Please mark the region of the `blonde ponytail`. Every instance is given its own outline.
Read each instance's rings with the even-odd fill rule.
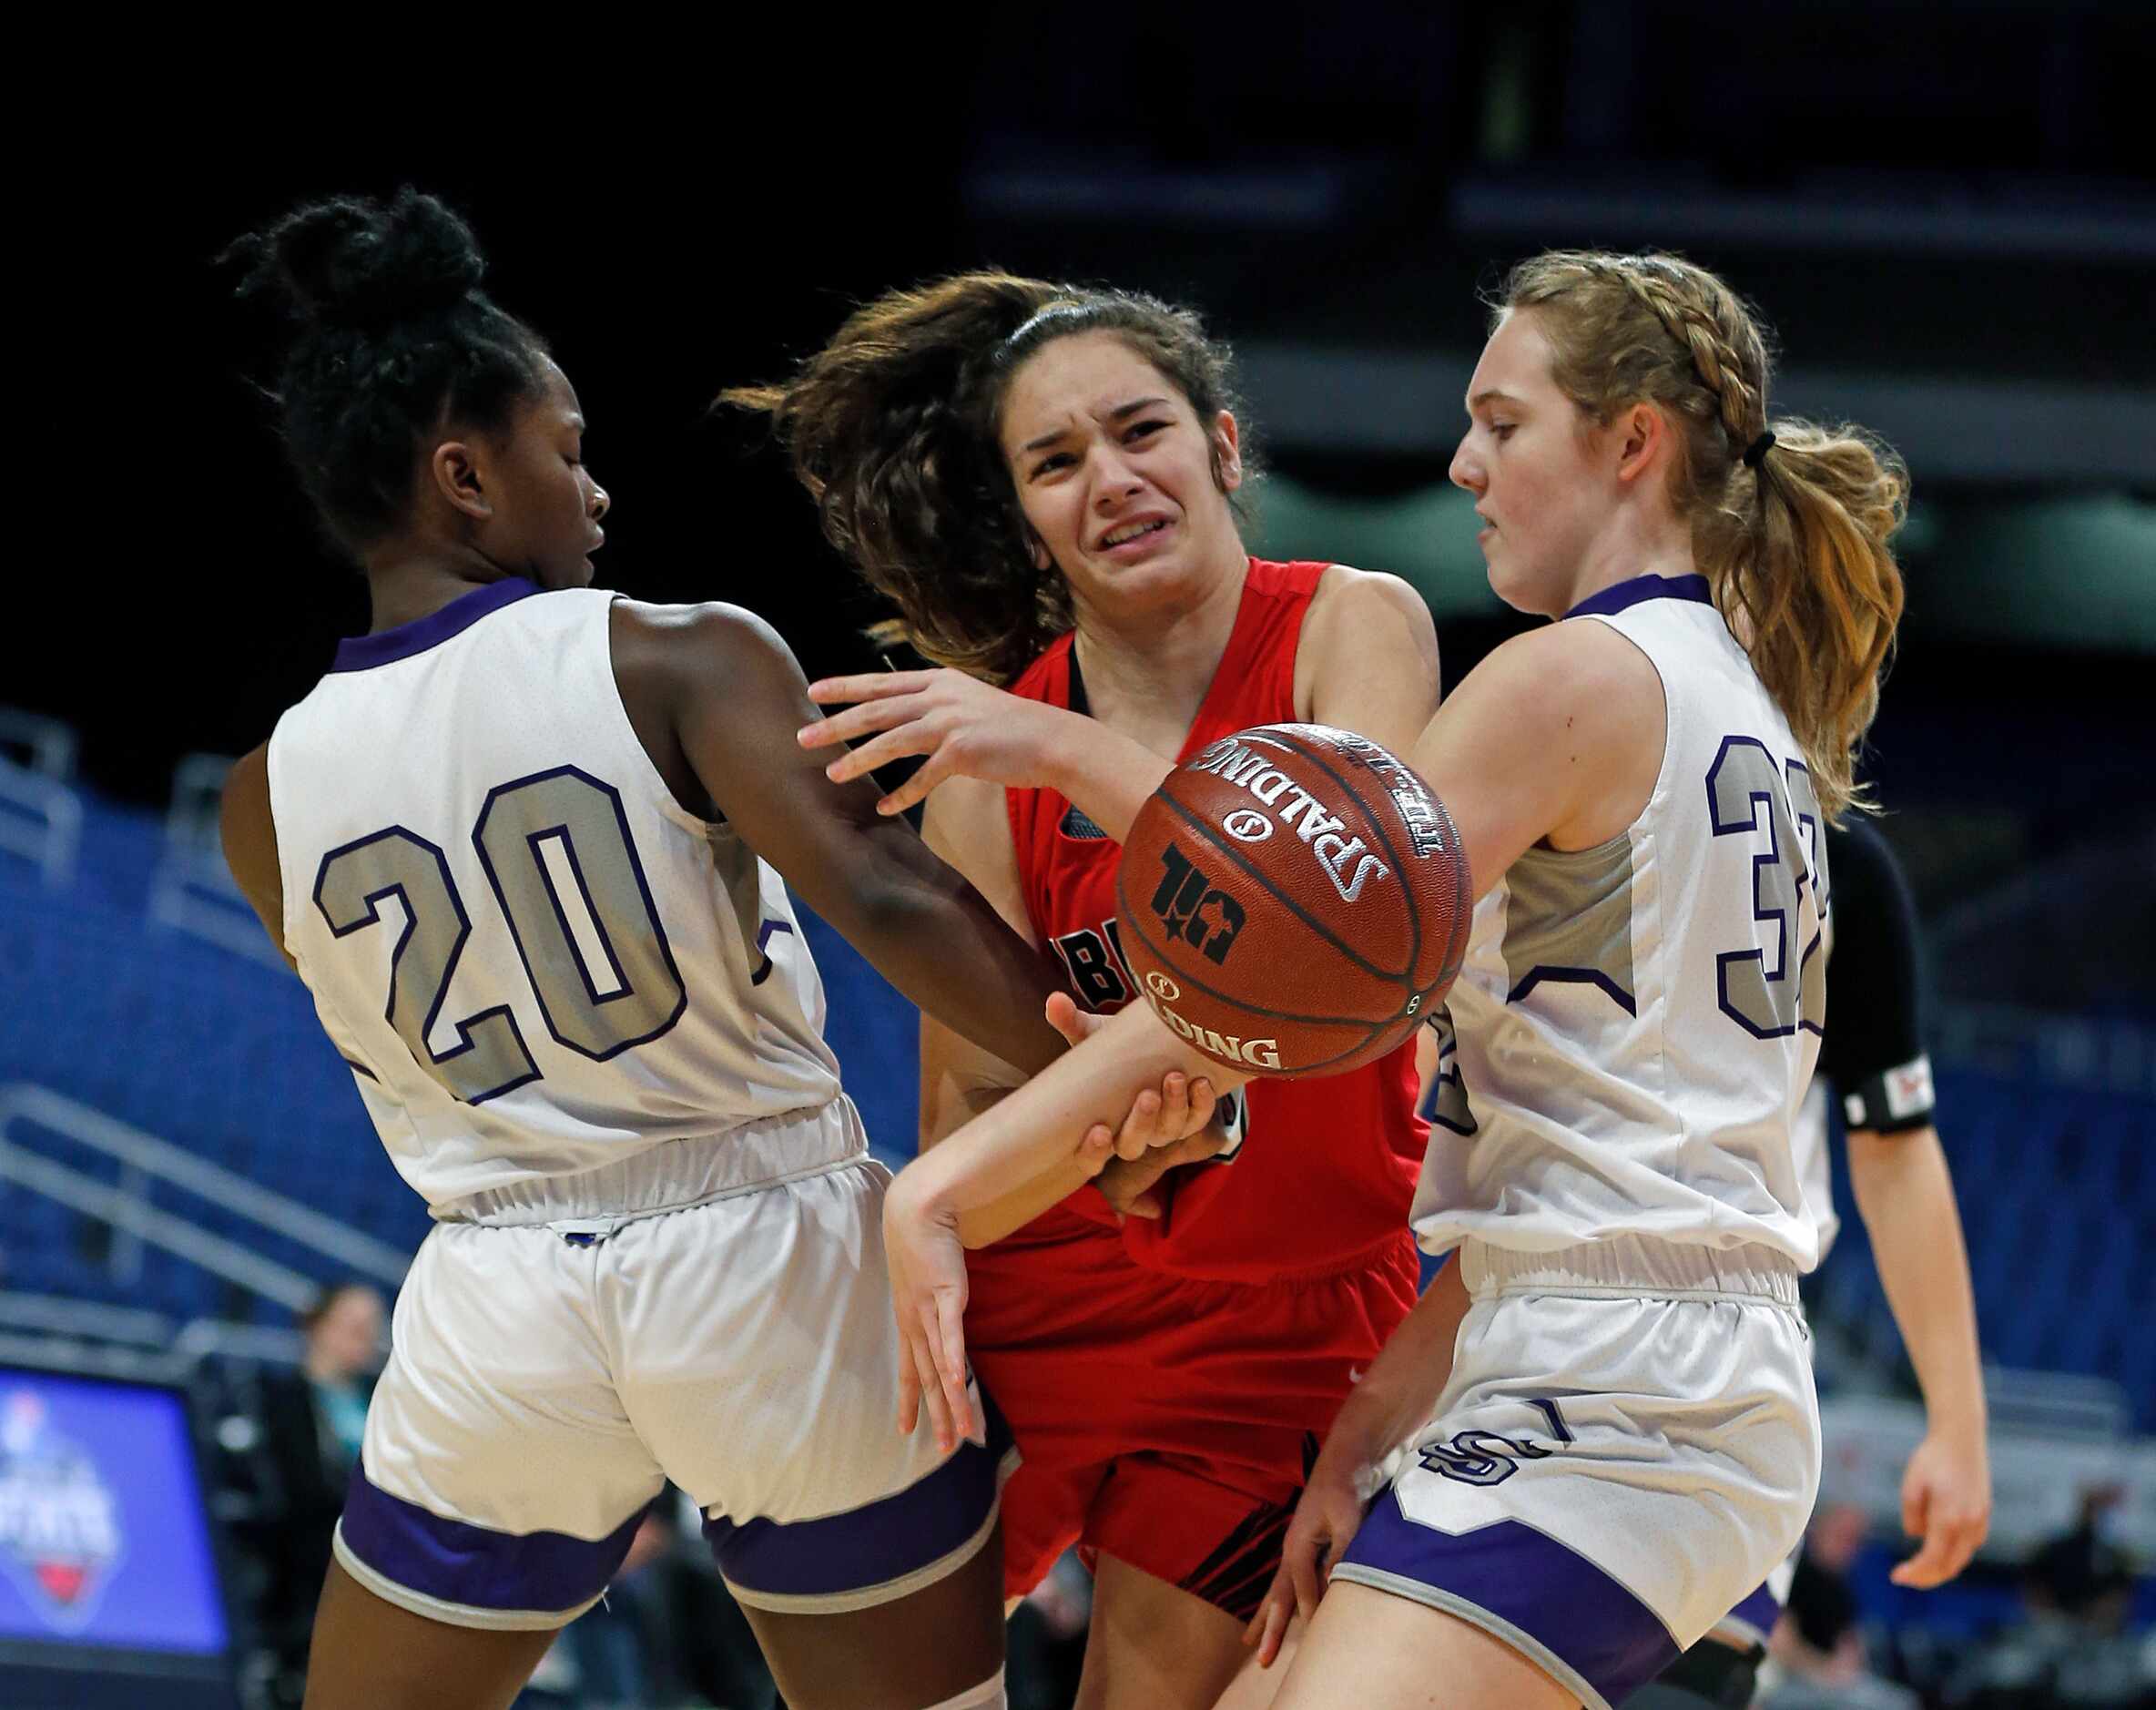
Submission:
[[[1856,753],[1876,710],[1878,689],[1903,605],[1903,580],[1889,543],[1907,514],[1907,471],[1890,447],[1861,429],[1767,417],[1772,357],[1761,321],[1717,275],[1672,256],[1551,250],[1517,265],[1492,302],[1495,311],[1531,311],[1551,346],[1558,387],[1602,424],[1634,402],[1652,402],[1671,412],[1685,450],[1671,473],[1671,503],[1692,527],[1694,562],[1803,748],[1819,801],[1830,819],[1872,807],[1855,778]]]

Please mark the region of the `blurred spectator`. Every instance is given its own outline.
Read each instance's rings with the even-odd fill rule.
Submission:
[[[266,1504],[253,1542],[267,1571],[259,1615],[262,1641],[277,1656],[280,1688],[288,1702],[298,1703],[315,1606],[331,1560],[334,1530],[360,1450],[374,1373],[379,1365],[384,1318],[383,1298],[372,1286],[354,1280],[328,1287],[299,1318],[307,1349],[298,1370],[265,1374],[259,1398]]]
[[[1947,1683],[1946,1702],[1957,1710],[2144,1710],[2156,1705],[2156,1647],[2126,1628],[2134,1583],[2124,1554],[2104,1535],[2110,1516],[2123,1497],[2119,1487],[2106,1485],[2083,1491],[2076,1525],[2041,1547],[2031,1559],[2022,1584],[2031,1620],[1995,1637],[1974,1653]]]
[[[1865,1542],[1868,1522],[1860,1508],[1845,1505],[1823,1509],[1813,1521],[1783,1614],[1769,1644],[1778,1678],[1761,1701],[1767,1710],[1920,1710],[1918,1695],[1870,1672],[1858,1623],[1859,1603],[1848,1578],[1849,1568]]]
[[[745,1616],[727,1593],[701,1536],[700,1514],[686,1495],[670,1486],[641,1521],[623,1564],[601,1603],[569,1625],[541,1662],[515,1710],[675,1710],[676,1706],[717,1706],[719,1710],[785,1710]]]
[[[1063,1710],[1075,1700],[1085,1652],[1092,1602],[1092,1581],[1073,1552],[1066,1552],[1039,1585],[1020,1602],[1008,1625],[1007,1688],[1011,1710]]]
[[[674,1638],[676,1665],[695,1695],[687,1702],[722,1706],[724,1710],[785,1710],[744,1612],[728,1593],[699,1536],[668,1562],[661,1576],[662,1609]]]
[[[676,1535],[668,1491],[641,1520],[621,1566],[601,1602],[565,1628],[539,1665],[516,1706],[521,1710],[655,1710],[687,1702],[686,1691],[672,1675],[673,1644],[661,1622],[654,1566],[670,1551]]]
[[[2040,1547],[2029,1562],[2024,1592],[2035,1611],[2060,1614],[2107,1636],[2122,1631],[2131,1598],[2132,1574],[2122,1552],[2104,1536],[2109,1518],[2123,1501],[2124,1491],[2119,1485],[2101,1485],[2083,1490],[2076,1526]]]

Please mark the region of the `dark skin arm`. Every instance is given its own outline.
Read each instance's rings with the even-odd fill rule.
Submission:
[[[267,744],[262,744],[239,760],[228,779],[221,803],[220,830],[224,851],[233,877],[287,962],[297,968],[283,941],[281,929],[282,891],[280,868],[271,814],[267,764]]]
[[[871,779],[835,784],[823,772],[841,749],[803,750],[794,732],[817,716],[799,667],[783,640],[754,614],[724,605],[662,608],[617,600],[611,619],[615,675],[631,723],[677,801],[701,817],[719,814],[911,1003],[971,1041],[1031,1074],[1063,1056],[1066,1043],[1043,1017],[1046,998],[1062,987],[1052,965],[1008,930],[986,901],[929,850],[909,824],[875,811],[880,791]]]

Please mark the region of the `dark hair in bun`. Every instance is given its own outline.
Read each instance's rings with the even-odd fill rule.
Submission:
[[[440,199],[407,186],[388,200],[341,196],[306,204],[233,244],[224,257],[245,266],[238,296],[277,307],[290,326],[280,372],[269,394],[279,409],[290,462],[333,539],[354,554],[402,524],[412,503],[413,464],[422,439],[447,421],[483,429],[500,429],[517,402],[535,392],[549,349],[533,330],[498,307],[479,289],[487,266],[471,228]]]

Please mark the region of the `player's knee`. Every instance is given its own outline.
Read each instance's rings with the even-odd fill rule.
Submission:
[[[1005,1671],[1000,1665],[993,1675],[973,1686],[926,1708],[926,1710],[1007,1710],[1008,1701],[1005,1691]]]

